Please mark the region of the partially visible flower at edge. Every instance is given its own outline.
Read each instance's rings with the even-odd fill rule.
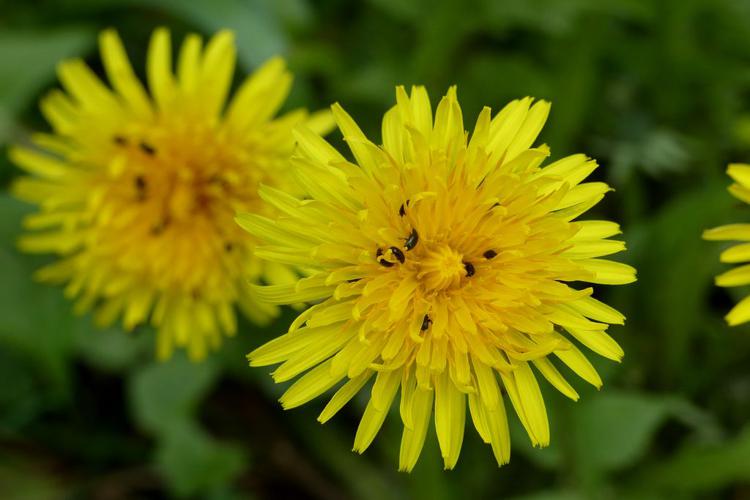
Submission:
[[[426,90],[416,86],[409,95],[399,86],[395,105],[382,120],[382,147],[372,143],[339,104],[332,106],[334,117],[354,157],[353,164],[317,134],[303,127],[297,128],[298,151],[293,160],[293,174],[307,195],[300,197],[263,185],[259,195],[282,214],[272,219],[258,214],[239,215],[238,223],[267,245],[257,247],[256,255],[270,261],[304,267],[311,273],[294,284],[258,287],[258,295],[273,304],[314,303],[295,320],[286,333],[248,354],[251,367],[282,363],[272,374],[276,382],[286,382],[304,373],[280,398],[284,409],[294,408],[338,387],[318,419],[325,423],[373,379],[370,397],[354,438],[354,450],[361,453],[373,442],[400,388],[400,415],[403,425],[399,469],[410,471],[418,460],[434,409],[435,430],[446,469],[456,465],[464,436],[467,402],[472,421],[483,441],[490,444],[499,466],[510,460],[510,441],[503,394],[507,395],[534,445],[546,446],[550,439],[546,409],[537,379],[539,373],[567,397],[577,401],[578,393],[563,377],[551,355],[597,388],[603,383],[576,343],[618,362],[624,352],[605,331],[610,324],[624,324],[623,315],[593,297],[593,288],[577,289],[567,283],[625,284],[635,281],[635,270],[628,265],[599,258],[625,249],[624,242],[607,239],[620,233],[618,224],[607,221],[572,221],[599,202],[610,188],[602,182],[580,183],[597,167],[596,162],[578,153],[541,168],[550,151],[546,146],[531,147],[548,116],[549,103],[528,98],[511,102],[493,117],[490,108],[482,109],[471,137],[466,133],[455,89],[451,88],[433,113]]]
[[[200,36],[190,33],[183,42],[173,73],[170,33],[162,28],[153,32],[147,56],[148,93],[133,71],[120,38],[112,29],[100,34],[101,58],[111,89],[80,59],[62,61],[57,70],[65,91],[53,90],[41,101],[41,110],[54,131],[32,135],[33,146],[14,146],[9,157],[30,175],[17,180],[13,188],[14,195],[39,207],[24,223],[28,231],[18,242],[24,252],[57,254],[60,259],[36,272],[41,281],[66,284],[65,295],[76,300],[74,311],[81,313],[94,308],[96,322],[103,327],[121,318],[126,330],[149,321],[157,331],[157,357],[167,359],[176,347],[186,347],[191,359],[200,359],[221,343],[222,334],[232,335],[237,331],[235,305],[253,321],[262,324],[277,314],[278,307],[261,302],[249,283],[262,281],[278,285],[295,281],[296,275],[287,265],[262,262],[252,255],[254,239],[235,225],[236,212],[272,213],[256,194],[259,183],[286,188],[288,161],[294,147],[292,128],[303,123],[322,133],[334,126],[328,111],[311,116],[302,109],[274,118],[289,93],[292,77],[281,58],[272,58],[241,84],[232,100],[227,104],[236,58],[233,33],[221,30],[204,45]]]
[[[737,223],[717,227],[704,231],[703,238],[709,240],[746,242],[732,246],[721,253],[720,260],[724,263],[745,263],[750,262],[750,243],[750,223]],[[727,188],[733,196],[746,203],[750,203],[750,165],[742,164],[730,164],[727,169],[727,174],[735,181]],[[745,264],[725,272],[716,277],[715,284],[721,287],[730,287],[741,286],[750,284],[750,264]],[[725,317],[728,324],[734,326],[750,321],[750,295],[735,305]]]

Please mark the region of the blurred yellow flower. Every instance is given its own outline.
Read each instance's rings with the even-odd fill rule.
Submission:
[[[353,165],[317,134],[303,127],[297,129],[298,153],[293,159],[295,177],[308,193],[299,198],[265,185],[258,191],[261,197],[285,215],[273,218],[251,213],[237,217],[240,224],[267,245],[257,247],[256,255],[274,262],[306,267],[311,273],[296,283],[257,288],[259,296],[274,304],[316,302],[294,321],[287,333],[248,354],[252,366],[282,363],[272,374],[277,383],[287,381],[309,370],[286,391],[280,401],[287,410],[307,402],[344,381],[318,418],[325,423],[374,377],[370,398],[354,439],[354,451],[363,452],[375,438],[400,387],[403,428],[399,469],[410,471],[419,457],[434,408],[436,433],[446,469],[456,465],[463,440],[467,401],[471,418],[481,438],[491,446],[498,464],[509,462],[510,445],[503,393],[507,395],[534,445],[546,446],[550,438],[545,406],[534,369],[569,398],[579,397],[548,357],[552,354],[585,380],[599,388],[602,379],[568,336],[609,359],[620,360],[624,352],[605,332],[609,324],[623,324],[623,315],[592,297],[592,288],[574,289],[565,282],[587,281],[602,284],[625,284],[636,280],[633,267],[598,258],[624,250],[624,242],[606,239],[620,232],[617,224],[606,221],[571,222],[601,200],[610,187],[600,182],[581,183],[596,167],[596,163],[580,153],[540,168],[550,152],[546,146],[531,148],[548,115],[549,103],[528,98],[511,102],[493,118],[489,108],[483,108],[469,140],[453,87],[439,103],[434,119],[427,92],[421,87],[413,88],[410,97],[401,86],[396,91],[397,105],[387,112],[382,123],[382,147],[370,142],[340,105],[333,105],[334,117],[357,163]]]
[[[750,165],[742,164],[729,164],[727,171],[728,175],[735,181],[729,188],[729,192],[738,199],[750,204]],[[724,240],[750,242],[750,224],[742,224],[738,223],[722,226],[704,231],[703,238],[707,240]],[[717,286],[726,287],[742,286],[750,283],[750,264],[745,264],[717,276],[715,281]],[[750,243],[741,243],[727,249],[720,254],[720,261],[726,263],[746,263],[750,261]],[[725,319],[730,326],[734,326],[750,321],[750,297],[745,297],[726,315]]]
[[[31,175],[18,180],[13,189],[17,196],[38,206],[40,211],[24,221],[31,232],[21,238],[19,247],[28,252],[55,252],[61,259],[37,272],[40,280],[67,284],[66,295],[77,300],[75,308],[79,313],[94,307],[96,321],[105,326],[120,317],[128,330],[149,320],[157,330],[157,357],[168,358],[175,346],[186,347],[192,359],[199,359],[220,344],[222,332],[230,336],[236,331],[235,305],[255,322],[264,322],[276,314],[277,308],[260,302],[247,280],[280,284],[297,279],[285,265],[262,263],[252,256],[253,239],[234,223],[235,212],[268,212],[256,194],[259,183],[283,187],[294,142],[291,129],[302,122],[320,131],[333,124],[328,112],[311,118],[301,109],[273,119],[289,92],[292,79],[282,60],[274,57],[243,82],[225,110],[236,58],[233,34],[225,30],[215,35],[203,48],[200,36],[189,34],[182,45],[173,75],[170,35],[164,28],[154,31],[148,52],[146,72],[150,96],[135,75],[118,34],[109,29],[100,35],[101,59],[112,88],[108,88],[80,58],[61,62],[58,72],[65,91],[55,90],[43,99],[40,108],[55,132],[33,136],[34,146],[12,148],[10,158]]]

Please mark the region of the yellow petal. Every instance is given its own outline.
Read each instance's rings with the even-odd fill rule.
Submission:
[[[215,116],[220,112],[225,102],[233,76],[236,57],[236,50],[234,42],[234,34],[228,30],[221,30],[207,44],[204,54],[201,69],[199,86],[201,103],[209,116]]]
[[[741,244],[735,245],[723,251],[720,256],[720,261],[726,263],[737,263],[750,261],[750,243]]]
[[[147,56],[147,76],[150,90],[159,108],[163,110],[169,105],[173,98],[174,94],[175,84],[172,69],[171,43],[169,31],[165,28],[157,28],[152,35]]]
[[[301,377],[281,396],[280,401],[284,409],[289,409],[297,407],[317,397],[332,387],[342,379],[342,376],[332,376],[330,368],[330,360],[317,366]]]
[[[185,95],[195,95],[195,91],[198,89],[201,70],[201,55],[202,41],[200,36],[196,34],[188,34],[183,42],[178,56],[177,73],[180,87]]]
[[[413,427],[404,427],[402,436],[399,460],[399,470],[409,472],[412,470],[417,461],[423,447],[424,442],[432,411],[433,391],[417,388],[411,400],[412,410],[411,408]]]
[[[750,241],[750,224],[730,224],[703,231],[703,238],[707,240],[727,240]]]
[[[472,365],[473,365],[480,397],[483,405],[490,409],[496,408],[500,401],[500,392],[497,383],[497,379],[494,370],[477,359],[476,357],[472,356]]]
[[[103,31],[99,37],[101,57],[110,82],[113,87],[124,99],[137,116],[148,118],[153,114],[149,98],[143,86],[133,70],[123,45],[116,31],[109,29]]]
[[[526,420],[527,428],[532,434],[532,440],[534,444],[543,447],[548,445],[550,437],[549,432],[549,424],[543,398],[537,381],[528,363],[520,363],[511,374],[515,378],[516,386],[523,411],[521,418]]]
[[[17,147],[12,147],[9,151],[8,155],[12,162],[21,167],[28,172],[47,179],[59,179],[66,175],[70,170],[70,166],[63,162],[54,158],[25,148]]]
[[[727,170],[727,174],[733,179],[743,186],[750,186],[750,165],[734,163],[735,164],[729,164]]]
[[[366,382],[370,379],[374,372],[372,371],[366,371],[356,377],[349,380],[336,392],[318,417],[319,423],[325,423],[331,418],[362,389]]]
[[[739,266],[716,277],[715,281],[717,286],[731,287],[744,285],[750,283],[750,264]]]
[[[575,401],[579,400],[579,395],[575,390],[559,372],[549,359],[545,357],[533,360],[534,364],[547,381],[551,383],[556,389],[569,398]]]
[[[394,372],[380,372],[377,376],[376,381],[373,387],[373,393],[378,395],[378,404],[376,405],[372,397],[369,401],[356,432],[353,448],[353,451],[360,453],[364,452],[369,446],[382,426],[384,420],[387,414],[400,382],[398,373]]]
[[[595,331],[585,330],[574,328],[567,328],[568,332],[588,348],[600,355],[617,362],[621,361],[622,357],[624,356],[624,352],[617,342],[605,332],[600,330]]]
[[[597,321],[613,324],[624,325],[625,318],[620,312],[604,303],[590,296],[587,296],[575,301],[570,304],[571,307],[587,317]]]
[[[511,160],[523,151],[531,147],[544,125],[548,117],[551,105],[548,101],[541,100],[536,102],[529,110],[519,130],[508,147],[506,154],[506,161]]]
[[[372,172],[378,167],[376,159],[372,155],[368,144],[371,144],[354,120],[351,117],[338,103],[334,103],[331,107],[334,118],[357,162],[365,171]]]
[[[229,105],[227,112],[227,121],[236,131],[245,132],[249,127],[265,122],[276,113],[288,95],[292,84],[292,75],[286,69],[285,61],[278,56],[268,60],[243,82]]]
[[[750,297],[745,297],[736,305],[735,305],[726,317],[727,323],[731,326],[735,326],[745,322],[750,321]]]
[[[451,469],[456,465],[463,441],[466,409],[466,396],[460,392],[450,380],[445,371],[435,381],[435,428],[444,463],[445,469]]]
[[[597,240],[610,237],[621,233],[619,224],[610,221],[590,220],[585,221],[577,221],[576,224],[581,228],[571,240]]]
[[[587,358],[573,345],[569,345],[564,349],[557,350],[553,353],[579,376],[586,381],[598,388],[602,387],[602,381],[596,370]]]
[[[593,283],[615,285],[624,284],[628,284],[636,281],[636,271],[633,267],[623,263],[600,259],[588,259],[578,261],[586,270],[594,273],[594,278],[587,280]]]
[[[100,80],[90,68],[81,59],[74,59],[61,62],[58,66],[58,73],[62,84],[71,95],[86,108],[90,110],[99,112],[104,111],[116,112],[119,107],[118,101],[114,97],[110,91]]]

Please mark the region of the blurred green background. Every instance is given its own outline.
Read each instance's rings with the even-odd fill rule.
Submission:
[[[750,326],[728,329],[721,318],[745,290],[721,290],[712,286],[722,245],[700,241],[703,228],[750,218],[750,209],[728,196],[725,164],[750,158],[750,0],[601,1],[597,0],[470,1],[222,0],[42,0],[0,3],[0,183],[0,465],[0,499],[244,498],[391,499],[505,498],[547,500],[615,498],[750,498]],[[601,393],[577,383],[583,399],[575,404],[549,389],[545,395],[553,428],[550,448],[533,450],[513,416],[513,459],[501,470],[469,425],[458,469],[444,473],[433,434],[411,476],[396,472],[401,425],[396,410],[364,457],[349,452],[364,399],[364,394],[324,427],[314,421],[323,401],[284,413],[276,401],[284,387],[272,385],[266,369],[247,369],[244,354],[284,329],[289,313],[265,331],[243,323],[240,334],[204,364],[192,366],[181,355],[164,365],[153,361],[153,332],[96,331],[88,318],[73,318],[60,290],[32,283],[31,273],[48,259],[21,255],[14,248],[20,217],[30,209],[4,194],[18,172],[5,159],[6,144],[24,140],[32,129],[46,129],[35,104],[42,93],[56,85],[54,65],[62,58],[81,54],[98,69],[97,30],[114,25],[120,32],[140,72],[150,31],[161,24],[170,27],[176,40],[191,30],[207,35],[225,26],[236,30],[242,73],[278,52],[287,57],[296,78],[288,108],[306,104],[319,109],[338,99],[373,138],[379,139],[380,117],[394,99],[394,84],[424,83],[435,100],[455,82],[469,124],[485,104],[497,109],[510,99],[530,94],[553,101],[552,116],[541,138],[552,146],[553,158],[584,151],[601,162],[597,175],[616,189],[589,217],[604,216],[622,222],[630,249],[624,258],[640,270],[637,284],[599,293],[628,316],[628,325],[610,330],[627,351],[622,366],[591,357],[606,381]]]

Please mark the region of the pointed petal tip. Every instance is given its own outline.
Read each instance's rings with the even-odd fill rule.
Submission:
[[[362,455],[366,449],[360,446],[356,443],[355,443],[351,451],[356,453],[360,455]]]
[[[730,311],[724,318],[728,326],[733,327],[738,326],[747,322],[750,321],[749,319],[745,318],[738,317]]]
[[[344,112],[344,110],[342,106],[339,101],[334,101],[330,106],[331,111],[335,113]]]
[[[500,468],[510,463],[510,458],[509,456],[507,457],[502,457],[502,460],[496,460],[498,467],[499,468]]]
[[[85,64],[80,57],[72,57],[70,58],[63,59],[57,63],[56,68],[57,74],[60,75],[67,72],[69,68],[77,64]]]
[[[110,39],[115,38],[119,40],[119,36],[117,30],[113,27],[110,26],[101,30],[98,36],[99,44],[103,44],[105,40],[109,40]]]
[[[258,361],[256,351],[258,350],[254,350],[246,355],[246,358],[250,367],[257,367],[268,366],[268,365]]]
[[[291,406],[285,399],[283,396],[277,400],[280,404],[282,408],[284,411],[288,411],[294,408],[296,406]]]
[[[234,30],[228,28],[224,28],[218,31],[217,31],[215,35],[213,36],[216,38],[222,37],[223,38],[228,38],[233,41],[235,41],[234,40],[236,36]]]

